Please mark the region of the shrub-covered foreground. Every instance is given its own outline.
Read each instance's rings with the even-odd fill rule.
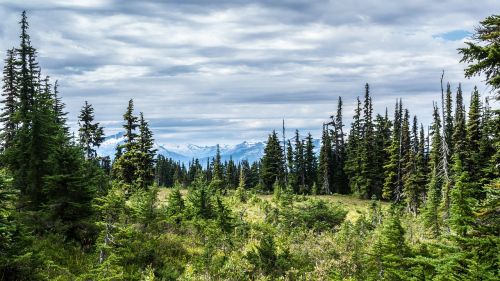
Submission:
[[[20,227],[17,231],[23,235],[13,235],[11,239],[24,239],[24,249],[18,249],[17,259],[7,265],[28,280],[257,280],[494,280],[497,268],[498,237],[463,240],[452,237],[429,239],[426,230],[421,227],[420,217],[414,217],[393,207],[374,201],[360,201],[368,206],[356,218],[346,219],[347,212],[353,212],[347,205],[334,202],[337,196],[314,197],[293,195],[286,192],[280,192],[271,197],[258,195],[250,191],[238,190],[223,196],[200,180],[188,190],[166,189],[151,188],[147,191],[139,190],[127,195],[127,187],[120,184],[114,184],[106,195],[95,202],[99,232],[95,245],[84,249],[80,243],[70,242],[55,234],[41,235],[34,239]],[[341,201],[349,202],[353,198],[339,197]],[[8,180],[4,174],[2,185],[8,185]]]

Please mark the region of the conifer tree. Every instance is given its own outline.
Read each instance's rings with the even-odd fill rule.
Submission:
[[[412,148],[411,142],[410,129],[409,113],[408,109],[405,109],[402,122],[400,140],[400,162],[401,178],[401,182],[402,186],[398,187],[395,192],[401,196],[395,198],[397,203],[405,199],[404,196],[405,196],[404,191],[405,178],[408,174],[409,177],[412,173],[412,165],[415,164],[410,162],[414,160],[414,154],[410,156],[410,152]]]
[[[499,43],[500,37],[498,30],[500,26],[500,15],[492,15],[480,22],[481,25],[477,28],[473,38],[477,43],[467,42],[466,41],[467,47],[458,49],[460,54],[463,56],[460,62],[471,63],[465,70],[465,77],[469,78],[476,75],[485,74],[486,76],[486,83],[492,86],[492,90],[496,92],[496,100],[500,99],[500,60],[498,55],[500,51]]]
[[[453,152],[454,150],[452,161],[453,161],[458,157],[463,164],[465,160],[466,140],[466,125],[465,108],[463,103],[463,99],[461,85],[459,84],[456,95],[455,109],[454,118],[454,125],[452,137],[454,146],[453,147]]]
[[[167,201],[167,206],[166,210],[167,216],[168,216],[172,219],[178,224],[180,223],[185,209],[185,203],[182,197],[182,195],[179,189],[180,188],[174,188],[174,189],[169,195]]]
[[[445,100],[444,109],[445,107],[444,125],[443,123],[445,136],[444,138],[447,144],[448,152],[448,158],[447,160],[449,164],[451,161],[451,157],[453,154],[454,143],[453,142],[453,136],[454,126],[452,102],[452,96],[451,87],[449,83],[447,85]]]
[[[415,183],[418,194],[419,201],[419,205],[421,205],[425,196],[427,181],[428,176],[429,172],[428,171],[427,154],[425,145],[426,141],[426,138],[423,125],[421,123],[420,127],[418,149],[417,147],[416,160],[415,158],[417,168],[416,169]]]
[[[331,116],[332,120],[331,125],[333,126],[332,135],[332,144],[333,148],[332,153],[331,173],[333,189],[340,193],[345,194],[349,193],[348,180],[345,171],[346,154],[346,150],[344,138],[345,136],[343,130],[342,109],[343,103],[341,97],[339,97],[337,105],[337,111],[335,116]]]
[[[365,84],[365,95],[363,111],[363,117],[361,129],[360,168],[359,196],[366,199],[370,198],[374,192],[375,188],[374,183],[375,176],[374,155],[375,144],[374,139],[374,127],[372,119],[373,112],[372,103],[369,90],[369,85]]]
[[[314,184],[316,183],[317,175],[317,162],[316,157],[314,151],[314,147],[312,135],[309,133],[306,139],[305,153],[304,157],[305,165],[305,180],[307,188],[307,193],[310,193]]]
[[[470,178],[467,170],[465,170],[459,157],[456,157],[454,167],[454,172],[456,176],[456,181],[451,193],[450,220],[451,227],[459,236],[465,237],[469,232],[474,221],[474,216],[473,211],[477,204],[477,200],[474,197],[474,191],[473,189],[476,185],[470,182]]]
[[[0,121],[3,125],[0,137],[1,139],[3,151],[11,146],[15,136],[17,127],[16,117],[17,105],[18,101],[17,94],[17,78],[18,74],[16,56],[16,49],[9,49],[7,52],[7,57],[5,61],[3,73],[3,81],[2,94],[3,98],[1,102],[3,105],[3,110],[0,116]]]
[[[330,138],[326,125],[323,125],[323,130],[322,139],[319,158],[319,173],[318,180],[321,187],[321,193],[328,194],[333,193],[331,180],[332,178],[333,165],[332,160],[333,160],[331,143]]]
[[[351,129],[348,137],[347,148],[347,160],[345,166],[346,173],[348,177],[350,190],[354,192],[359,195],[361,191],[360,189],[361,157],[361,143],[362,139],[361,134],[361,103],[358,96],[357,101],[357,106],[353,117],[353,121],[351,124]]]
[[[97,179],[96,170],[91,168],[92,163],[85,163],[80,148],[72,145],[65,144],[56,147],[55,151],[49,157],[46,162],[50,167],[49,174],[44,177],[45,184],[44,193],[46,199],[43,209],[44,211],[42,216],[46,216],[51,223],[50,227],[56,227],[58,231],[65,233],[67,237],[75,239],[82,242],[90,238],[88,232],[93,226],[87,221],[93,214],[92,202],[96,193],[98,184]]]
[[[210,184],[211,188],[218,190],[224,189],[223,191],[225,192],[224,179],[224,168],[221,162],[220,148],[218,144],[217,145],[216,154],[214,159],[212,159],[213,168],[213,172],[212,177]]]
[[[261,175],[263,186],[264,191],[273,191],[273,185],[283,185],[283,158],[282,160],[283,155],[281,146],[279,140],[275,131],[273,133],[269,135],[268,140],[266,146],[264,150],[264,155],[262,159],[262,168]]]
[[[238,178],[237,168],[232,157],[231,155],[230,158],[228,162],[227,161],[227,166],[225,170],[225,180],[227,187],[231,189],[235,188],[238,181],[237,182]]]
[[[240,170],[239,177],[239,181],[238,188],[242,190],[246,190],[248,188],[247,183],[247,179],[248,167],[242,165],[241,169]]]
[[[67,117],[66,119],[67,112],[64,111],[65,105],[62,101],[61,97],[59,95],[59,85],[57,79],[54,83],[53,89],[53,93],[54,107],[53,109],[56,115],[56,123],[60,125],[60,126],[64,128],[65,133],[69,134],[69,130],[66,125]]]
[[[103,127],[99,126],[99,122],[94,122],[94,110],[91,104],[89,104],[86,100],[84,105],[80,112],[78,124],[79,124],[79,142],[84,151],[86,159],[97,159],[97,153],[94,147],[99,147],[104,140],[104,136]]]
[[[125,143],[124,147],[126,151],[132,151],[136,148],[136,144],[138,135],[135,131],[139,126],[138,121],[138,117],[134,116],[134,112],[133,114],[134,108],[133,99],[130,99],[125,113],[123,116],[123,118],[125,122],[123,126],[125,130],[125,134],[124,136],[126,140]]]
[[[481,180],[481,184],[485,184],[495,178],[493,171],[490,169],[491,165],[490,163],[495,154],[496,150],[495,145],[495,140],[496,130],[498,126],[495,122],[497,122],[499,118],[495,118],[495,114],[498,115],[498,111],[493,111],[489,104],[489,98],[486,96],[483,108],[483,112],[481,122],[481,135],[479,153],[479,158],[483,160],[479,163],[481,171],[482,176]]]
[[[414,116],[412,127],[412,131],[410,143],[410,147],[407,153],[403,177],[404,184],[403,189],[403,193],[407,208],[409,212],[416,216],[418,208],[419,208],[421,191],[420,186],[420,180],[423,176],[419,168],[420,161],[419,146],[420,145],[418,133],[417,117]],[[403,129],[405,126],[403,123]]]
[[[218,180],[222,180],[223,178],[223,172],[221,160],[220,149],[219,145],[217,143],[216,153],[215,158],[213,162],[213,178],[212,180],[216,179]]]
[[[123,126],[125,130],[125,142],[120,150],[121,152],[121,156],[115,160],[113,167],[115,171],[114,174],[117,178],[127,184],[132,184],[136,178],[137,166],[138,147],[137,140],[138,136],[135,131],[139,125],[138,122],[138,117],[133,115],[134,106],[132,98],[130,99],[125,114],[122,116],[125,122]]]
[[[430,179],[427,188],[425,206],[423,212],[423,221],[429,232],[432,236],[436,237],[440,234],[441,228],[439,209],[439,204],[441,200],[442,182],[443,184],[442,173],[440,170],[440,160],[441,134],[440,136],[441,124],[438,109],[436,105],[434,105],[434,110],[431,137],[432,135],[432,145],[430,153],[429,167],[430,173]]]
[[[464,164],[466,170],[468,171],[472,182],[479,182],[481,177],[480,171],[481,163],[486,159],[480,159],[480,151],[481,129],[481,103],[479,93],[476,86],[472,92],[466,127],[466,154],[466,161]]]
[[[24,205],[37,211],[44,201],[44,177],[50,173],[50,166],[46,162],[56,148],[60,147],[68,141],[68,137],[65,133],[59,134],[63,129],[61,125],[54,122],[57,116],[53,109],[54,102],[47,77],[44,81],[44,86],[40,78],[40,71],[36,58],[36,50],[31,45],[27,31],[28,25],[26,14],[23,12],[21,23],[21,45],[16,51],[19,55],[18,65],[19,63],[18,87],[19,99],[18,108],[15,115],[18,129],[11,147],[5,153],[7,162],[14,173],[15,186],[21,190],[21,198],[28,204]]]
[[[154,143],[153,136],[148,123],[144,118],[142,111],[139,118],[139,132],[140,132],[137,143],[138,147],[138,155],[137,168],[135,177],[135,182],[138,186],[142,188],[146,188],[152,184],[154,179],[154,168],[156,149],[153,148]]]
[[[390,216],[387,222],[385,222],[379,236],[373,245],[371,259],[366,266],[370,269],[370,275],[369,280],[405,280],[408,275],[408,269],[405,265],[405,259],[411,256],[411,251],[405,241],[405,232],[401,224],[400,217],[396,210],[391,210]]]
[[[382,194],[385,177],[384,176],[384,166],[389,158],[388,149],[391,144],[391,122],[388,116],[387,108],[386,107],[385,116],[382,116],[378,114],[375,120],[374,153],[374,169],[375,167],[374,188],[375,186],[374,194],[378,199],[382,198]]]
[[[396,102],[393,127],[392,134],[392,139],[390,147],[388,147],[388,154],[389,156],[387,162],[384,166],[385,173],[384,171],[385,178],[382,195],[384,199],[398,201],[401,196],[401,194],[397,191],[402,189],[401,166],[400,168],[401,156],[401,144],[400,140],[401,136],[402,117],[402,100]]]
[[[288,184],[287,188],[292,187],[293,190],[296,185],[297,185],[297,174],[295,168],[294,154],[291,142],[289,139],[287,142],[287,148],[286,158],[288,174],[287,177]]]
[[[306,175],[306,171],[304,155],[304,144],[300,137],[299,132],[297,129],[295,132],[295,141],[294,158],[295,174],[296,172],[297,183],[294,188],[294,193],[298,194],[304,191],[306,183],[305,181]]]

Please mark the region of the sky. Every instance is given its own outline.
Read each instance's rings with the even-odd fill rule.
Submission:
[[[472,1],[468,0],[447,1],[421,0],[406,1],[274,0],[247,1],[243,0],[183,0],[165,1],[91,0],[79,1],[57,0],[38,0],[8,1],[0,0],[0,56],[5,58],[5,50],[19,44],[19,21],[22,10],[27,10],[32,43],[38,50],[43,74],[59,81],[61,95],[67,107],[69,122],[73,129],[77,127],[77,116],[85,100],[94,106],[97,120],[104,126],[107,135],[120,131],[123,115],[129,99],[134,99],[136,113],[143,112],[152,127],[157,142],[164,144],[235,144],[244,141],[263,141],[273,129],[280,130],[284,118],[289,136],[298,128],[304,136],[309,131],[318,139],[323,124],[336,109],[337,98],[342,95],[344,103],[344,122],[349,126],[357,96],[363,97],[365,83],[369,83],[376,113],[384,113],[387,106],[391,116],[396,98],[401,97],[405,106],[426,125],[430,122],[433,100],[440,100],[440,77],[443,70],[454,92],[461,81],[467,99],[475,84],[482,95],[488,95],[490,90],[479,77],[465,80],[457,48],[463,47],[481,20],[500,8],[497,0]]]

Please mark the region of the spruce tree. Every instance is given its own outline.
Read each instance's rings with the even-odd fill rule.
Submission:
[[[401,176],[401,185],[395,190],[396,194],[400,194],[400,196],[397,196],[395,202],[397,203],[405,199],[404,189],[405,177],[412,174],[412,165],[415,164],[410,162],[414,160],[415,154],[411,155],[412,143],[411,145],[410,126],[409,113],[408,109],[405,109],[402,122],[400,140],[400,164]]]
[[[401,223],[399,212],[392,206],[387,220],[379,227],[381,228],[370,250],[370,253],[366,262],[365,265],[368,275],[366,280],[407,280],[408,276],[408,267],[405,261],[412,256],[411,250],[408,246],[405,240],[405,231]]]
[[[441,134],[440,136],[441,124],[438,109],[435,104],[434,109],[433,120],[431,136],[432,136],[432,147],[431,147],[429,163],[430,179],[427,188],[425,206],[423,212],[423,221],[430,234],[434,237],[440,236],[441,228],[441,224],[439,210],[439,204],[441,200],[442,182],[443,184],[442,173],[440,170],[441,148]]]
[[[454,129],[452,137],[454,145],[453,150],[455,154],[459,153],[462,163],[465,159],[464,156],[466,145],[466,125],[465,108],[463,102],[463,96],[462,92],[461,85],[459,84],[456,95],[455,111],[454,118]]]
[[[216,150],[216,154],[213,163],[213,178],[212,180],[216,179],[218,180],[222,180],[223,178],[223,170],[221,160],[220,148],[218,144],[217,143]]]
[[[152,184],[154,179],[154,168],[156,149],[153,148],[154,144],[153,135],[149,128],[149,124],[144,118],[142,111],[139,118],[139,132],[140,132],[137,143],[138,147],[137,166],[135,177],[135,182],[138,186],[142,188],[146,188]]]
[[[132,184],[136,178],[137,168],[137,159],[139,148],[137,143],[138,134],[137,136],[136,130],[139,126],[138,121],[138,117],[133,115],[134,106],[132,98],[130,99],[125,114],[122,116],[125,122],[123,126],[125,130],[125,142],[120,149],[121,155],[119,158],[115,159],[115,162],[113,166],[114,174],[118,180],[120,180],[127,184]]]
[[[454,145],[453,140],[454,122],[453,117],[452,98],[451,86],[448,82],[446,92],[444,108],[445,110],[444,122],[443,126],[445,135],[444,138],[447,144],[448,152],[448,160],[447,158],[448,163],[451,163],[451,157],[453,154],[454,149],[453,151]]]
[[[333,162],[332,164],[333,159],[330,135],[326,126],[327,125],[323,125],[323,131],[320,151],[319,160],[319,173],[318,180],[321,187],[320,193],[326,194],[330,194],[334,191],[332,187],[332,182]]]
[[[361,168],[361,144],[362,140],[361,131],[361,103],[358,96],[357,101],[357,105],[351,126],[350,132],[348,137],[347,148],[347,160],[345,166],[346,173],[348,177],[349,181],[349,186],[351,191],[359,195],[361,193],[360,186],[361,176],[360,178]]]
[[[333,148],[332,153],[332,164],[331,174],[333,188],[336,192],[344,194],[348,194],[349,190],[348,181],[345,170],[346,155],[346,151],[343,128],[342,110],[343,104],[342,99],[343,98],[339,97],[337,105],[337,111],[335,116],[331,116],[332,120],[331,125],[333,126],[332,135],[332,144]]]
[[[65,126],[67,120],[66,116],[68,112],[64,112],[65,105],[62,101],[61,97],[59,95],[59,87],[58,80],[54,81],[53,92],[54,107],[53,109],[56,114],[56,122],[67,130],[69,129]]]
[[[495,144],[496,130],[498,126],[495,122],[498,122],[498,118],[494,116],[499,114],[498,110],[496,111],[493,111],[489,104],[489,98],[486,96],[483,108],[483,112],[481,122],[481,135],[479,153],[479,158],[483,160],[479,163],[481,171],[481,184],[486,184],[495,178],[494,172],[490,169],[491,167],[490,161],[494,156],[496,151]]]
[[[480,158],[481,125],[481,103],[479,93],[476,86],[472,92],[466,127],[466,161],[464,164],[466,170],[468,171],[472,182],[479,182],[481,178],[480,168],[482,164],[482,162],[486,160]]]
[[[273,133],[269,135],[266,146],[264,150],[264,155],[262,159],[262,166],[261,175],[263,186],[264,191],[270,192],[273,191],[273,187],[275,184],[279,185],[283,185],[283,158],[282,160],[283,155],[281,146],[277,135],[274,130]]]
[[[387,162],[384,166],[385,173],[384,171],[385,178],[382,195],[384,199],[398,201],[401,195],[398,191],[402,190],[401,165],[400,167],[401,157],[401,139],[402,113],[402,100],[396,102],[394,117],[393,127],[392,131],[391,144],[388,148],[388,158]]]
[[[316,184],[317,174],[317,163],[316,156],[314,152],[314,147],[312,135],[309,133],[306,139],[305,152],[304,158],[305,164],[305,180],[307,188],[307,193],[311,193],[313,185]]]
[[[363,116],[361,130],[360,169],[359,196],[365,199],[371,198],[372,194],[374,194],[375,186],[374,187],[375,172],[374,161],[375,157],[374,153],[375,145],[374,136],[373,113],[372,102],[369,90],[369,85],[365,84],[365,95],[363,111]]]
[[[477,204],[477,200],[474,197],[474,189],[475,184],[471,183],[468,171],[464,169],[460,158],[456,157],[454,167],[454,172],[456,176],[455,184],[451,192],[450,221],[451,228],[460,236],[465,237],[470,231],[471,227],[474,222],[474,216],[473,211]]]
[[[304,155],[304,145],[303,140],[300,139],[299,131],[297,129],[295,132],[295,138],[294,161],[295,167],[294,169],[296,174],[297,182],[294,188],[294,193],[298,194],[304,191],[306,183],[305,180],[306,175],[306,171]]]
[[[212,178],[210,184],[211,188],[218,190],[224,189],[223,191],[225,192],[224,179],[224,168],[221,162],[220,148],[218,144],[217,145],[215,158],[211,160],[213,164],[213,171]]]
[[[420,203],[421,190],[419,181],[423,176],[419,169],[420,159],[419,147],[420,143],[418,133],[417,117],[414,116],[409,150],[406,154],[406,161],[404,165],[404,170],[403,179],[404,183],[403,188],[403,193],[407,208],[409,212],[416,216]],[[403,129],[405,126],[403,123]]]
[[[94,110],[91,104],[90,105],[86,100],[84,105],[80,112],[78,124],[79,124],[79,145],[83,148],[85,155],[86,159],[97,159],[97,153],[94,147],[99,147],[104,140],[104,136],[103,127],[99,126],[99,122],[94,122]]]
[[[288,184],[287,188],[292,188],[290,189],[294,190],[294,188],[297,184],[297,174],[295,168],[296,164],[295,166],[294,154],[291,142],[289,139],[287,142],[287,151],[286,156],[287,168],[288,172],[287,177]]]
[[[17,94],[17,80],[18,72],[17,68],[16,51],[15,49],[9,49],[7,52],[7,57],[5,61],[3,73],[2,101],[3,105],[3,110],[0,116],[0,121],[3,125],[0,137],[2,144],[3,151],[11,146],[15,136],[17,127],[16,115],[18,99]]]
[[[375,187],[374,194],[378,199],[382,198],[383,187],[385,178],[384,173],[385,172],[384,167],[389,157],[388,150],[391,144],[391,122],[388,116],[387,108],[386,107],[385,116],[378,115],[375,119],[375,133],[374,140],[375,144],[374,149],[374,170],[375,168],[374,187]]]

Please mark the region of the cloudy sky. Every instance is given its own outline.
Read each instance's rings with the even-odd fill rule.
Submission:
[[[476,83],[481,93],[488,94],[489,90],[479,78],[468,80],[463,78],[463,66],[456,51],[483,18],[499,10],[498,0],[464,1],[414,0],[410,1],[272,0],[249,1],[243,0],[187,0],[167,1],[83,0],[79,1],[57,0],[0,1],[0,56],[5,57],[5,50],[18,44],[20,12],[25,8],[28,12],[32,42],[39,51],[39,60],[45,74],[59,80],[71,123],[75,127],[78,111],[86,99],[95,106],[97,119],[105,126],[108,134],[118,131],[128,99],[134,98],[137,112],[143,111],[160,143],[232,144],[247,140],[264,140],[272,129],[281,127],[281,120],[285,118],[288,128],[309,131],[319,138],[321,125],[335,109],[338,95],[344,98],[346,124],[350,120],[356,96],[363,95],[365,82],[370,84],[376,112],[383,112],[387,106],[392,110],[395,98],[402,97],[406,106],[425,123],[429,122],[432,102],[440,97],[440,72],[445,69],[445,78],[455,88],[461,81],[467,94]]]

